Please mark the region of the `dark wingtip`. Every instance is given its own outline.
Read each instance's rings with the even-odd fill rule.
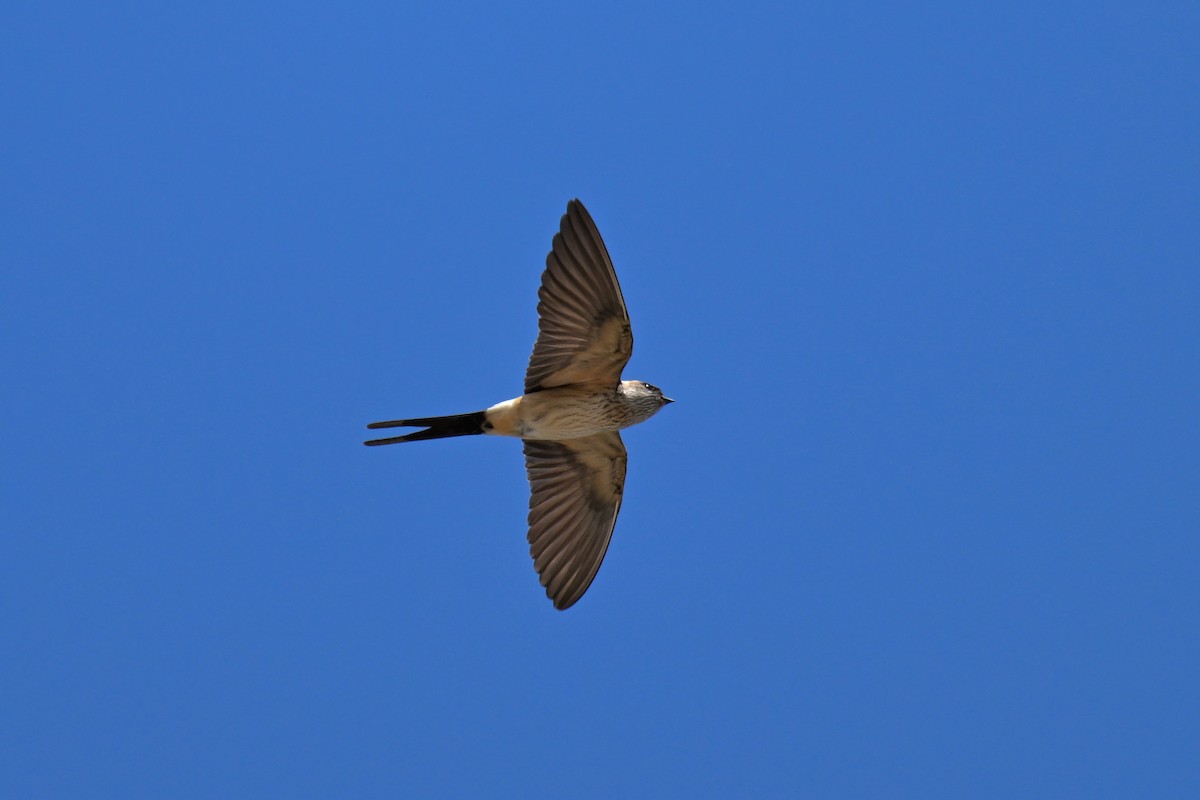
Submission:
[[[574,606],[582,597],[584,592],[575,593],[577,592],[565,593],[558,597],[553,596],[547,588],[546,594],[547,598],[551,600],[556,611],[564,611]]]

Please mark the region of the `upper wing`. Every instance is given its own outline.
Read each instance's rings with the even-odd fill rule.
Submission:
[[[525,440],[524,449],[531,490],[528,539],[535,567],[548,596],[560,611],[569,607],[585,593],[595,576],[605,555],[621,504],[626,468],[626,451],[618,432],[612,431],[572,440],[556,441]]]
[[[578,199],[570,201],[548,255],[539,293],[539,332],[527,370],[524,392],[576,383],[596,383],[616,385],[632,351],[632,335],[628,314],[613,266],[597,228],[582,203]]]

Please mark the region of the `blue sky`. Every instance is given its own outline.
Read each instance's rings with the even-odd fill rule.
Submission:
[[[0,25],[0,217],[4,445],[0,453],[0,661],[3,775],[12,797],[920,797],[1195,797],[1200,790],[1200,444],[1197,427],[1200,351],[1200,14],[1191,3],[752,3],[734,11],[689,5],[216,3],[195,5],[26,3]],[[581,603],[561,614],[542,596],[524,542],[527,489],[519,443],[490,436],[367,450],[366,421],[476,410],[519,393],[534,333],[537,278],[569,198],[587,203],[617,265],[637,341],[626,377],[650,380],[679,401],[625,436],[630,456],[624,508],[604,568]]]

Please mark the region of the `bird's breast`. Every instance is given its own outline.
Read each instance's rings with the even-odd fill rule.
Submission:
[[[520,436],[527,439],[558,440],[577,438],[605,431],[618,430],[629,425],[631,421],[628,409],[615,391],[599,391],[570,387],[543,390],[523,396],[520,400]]]

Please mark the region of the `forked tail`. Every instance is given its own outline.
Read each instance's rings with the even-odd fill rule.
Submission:
[[[481,411],[467,414],[377,422],[368,425],[368,429],[376,429],[398,427],[421,427],[426,429],[401,436],[371,440],[363,443],[368,446],[374,446],[405,442],[480,434],[484,433],[485,412]]]

